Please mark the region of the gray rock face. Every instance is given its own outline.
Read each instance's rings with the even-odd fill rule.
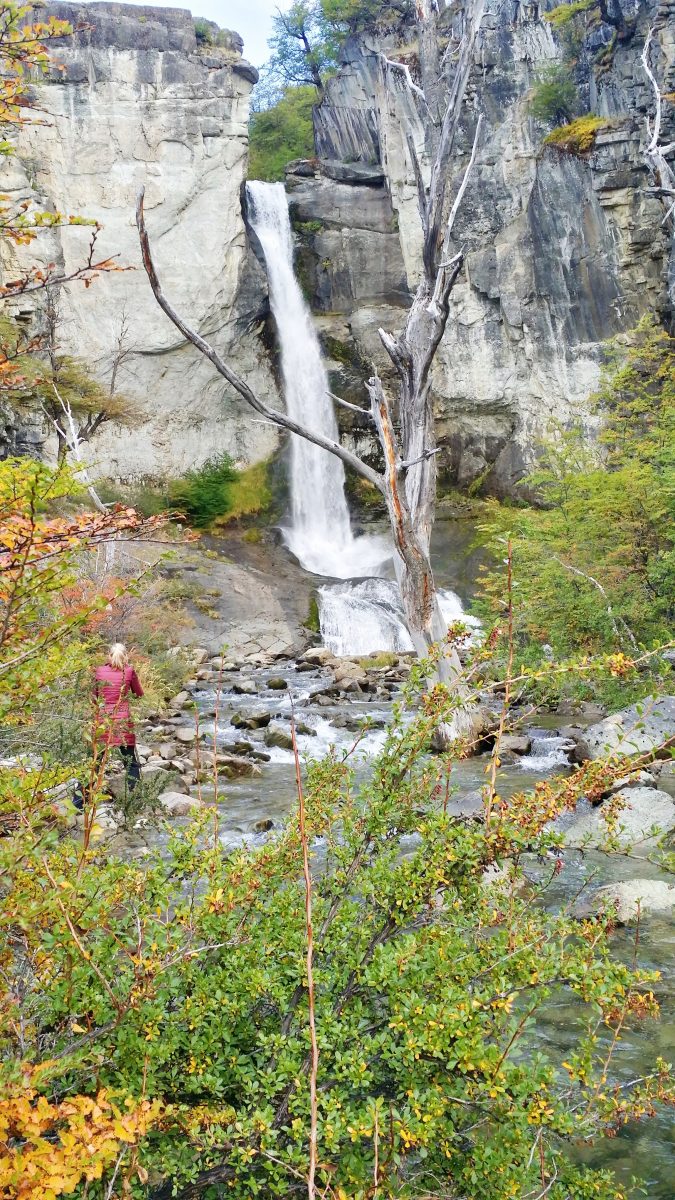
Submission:
[[[618,826],[616,838],[620,847],[626,849],[653,837],[659,837],[675,828],[675,804],[667,792],[645,787],[635,787],[616,794],[623,806],[618,816]],[[608,839],[608,825],[603,816],[603,805],[580,817],[565,834],[565,842],[569,847],[601,846]]]
[[[104,382],[109,380],[116,343],[126,317],[128,356],[119,372],[118,388],[131,402],[137,418],[132,429],[102,426],[90,451],[98,475],[119,480],[180,473],[224,449],[236,459],[251,461],[268,456],[278,443],[272,426],[253,423],[232,391],[199,354],[187,345],[156,305],[140,261],[134,214],[137,191],[145,185],[147,220],[158,270],[166,292],[190,323],[209,337],[225,357],[235,354],[237,369],[267,396],[275,395],[275,383],[256,327],[266,307],[263,275],[247,245],[239,195],[246,171],[249,94],[257,73],[240,56],[240,40],[233,34],[218,46],[197,44],[192,15],[186,9],[146,8],[110,3],[79,5],[75,3],[49,6],[56,15],[86,27],[53,50],[62,67],[37,87],[37,103],[50,117],[44,125],[26,125],[19,131],[16,156],[0,163],[0,190],[18,203],[25,199],[41,209],[58,209],[98,220],[102,226],[96,245],[96,261],[111,257],[128,271],[101,274],[90,289],[76,283],[61,290],[58,337],[63,350],[84,357]],[[51,231],[2,266],[13,274],[39,253],[41,265],[51,262],[68,272],[85,260],[92,229],[76,228]],[[50,440],[40,421],[21,418],[20,429],[0,430],[6,449],[30,449]],[[39,293],[14,301],[13,310],[39,327],[41,298]]]
[[[480,478],[486,491],[510,493],[533,459],[536,442],[552,421],[564,422],[584,410],[585,401],[598,382],[602,341],[634,325],[644,312],[665,310],[670,245],[662,227],[663,210],[650,189],[642,151],[651,96],[639,61],[650,13],[641,8],[634,34],[619,39],[599,70],[593,56],[613,35],[609,26],[595,27],[577,56],[576,72],[587,110],[607,119],[591,153],[579,157],[542,145],[550,126],[533,121],[527,101],[539,70],[562,57],[563,49],[543,16],[546,6],[506,6],[489,0],[452,167],[455,189],[467,160],[478,110],[485,116],[477,162],[456,225],[456,246],[466,246],[465,268],[452,296],[450,321],[431,374],[436,406],[440,473],[463,487]],[[352,40],[315,116],[317,151],[326,164],[311,178],[289,179],[303,224],[322,223],[320,231],[300,236],[306,258],[305,274],[317,311],[331,313],[323,321],[328,333],[351,347],[354,360],[373,361],[395,383],[377,335],[377,327],[400,328],[405,302],[392,285],[400,268],[395,245],[380,226],[363,237],[364,214],[391,206],[407,287],[413,291],[421,274],[421,232],[408,138],[411,134],[425,174],[429,172],[429,136],[422,110],[400,70],[384,66],[383,54],[415,62],[414,29],[405,26]],[[658,23],[659,63],[664,80],[672,69],[675,47],[667,19]],[[355,447],[363,452],[369,433],[350,422],[344,425]],[[342,185],[328,183],[337,160],[349,167]],[[334,390],[351,386],[348,369],[334,379]],[[455,10],[448,8],[441,19],[451,36]],[[334,192],[337,203],[327,217],[326,196]],[[378,168],[385,174],[384,189],[376,186]],[[369,187],[357,177],[360,169],[368,173]]]
[[[619,754],[631,755],[652,752],[668,740],[675,737],[675,696],[666,696],[652,700],[645,700],[590,726],[576,742],[575,758],[580,762]]]

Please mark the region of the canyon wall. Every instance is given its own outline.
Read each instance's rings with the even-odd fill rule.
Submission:
[[[57,65],[36,88],[37,115],[47,123],[23,126],[16,156],[2,162],[0,189],[15,201],[94,218],[103,225],[96,246],[96,260],[114,256],[122,271],[102,274],[88,289],[78,282],[61,288],[57,336],[62,351],[82,357],[107,382],[123,325],[126,355],[118,384],[134,411],[133,427],[103,426],[90,449],[99,475],[122,481],[178,473],[223,450],[246,462],[266,456],[277,446],[275,430],[251,420],[225,381],[182,338],[156,305],[141,265],[134,214],[137,191],[146,186],[146,214],[157,266],[166,292],[183,314],[262,391],[275,393],[275,385],[261,333],[266,305],[264,277],[248,246],[239,197],[247,166],[249,94],[258,75],[242,56],[238,35],[221,35],[218,46],[197,43],[192,15],[188,11],[105,3],[50,5],[49,11],[77,28],[74,37],[52,48]],[[37,255],[43,264],[54,263],[67,274],[86,259],[91,229],[86,227],[43,233],[33,245],[3,262],[9,277]],[[48,430],[39,413],[6,414],[3,438],[8,449],[50,453]],[[11,309],[28,328],[40,327],[41,294],[14,301]]]
[[[652,194],[643,156],[651,94],[640,60],[647,28],[656,21],[654,59],[665,92],[673,89],[675,2],[666,0],[647,6],[614,0],[608,25],[598,12],[588,13],[571,68],[579,86],[581,109],[605,118],[591,152],[575,155],[543,144],[550,126],[533,120],[528,101],[541,68],[570,56],[569,48],[544,19],[545,5],[489,2],[465,102],[461,137],[453,170],[457,183],[468,159],[478,111],[485,117],[477,160],[456,226],[455,248],[466,247],[464,271],[452,295],[450,320],[433,369],[441,473],[450,483],[509,494],[532,460],[538,439],[553,425],[587,413],[586,400],[598,381],[603,341],[631,328],[646,312],[669,321],[667,283],[671,250],[660,201]],[[408,290],[414,289],[421,270],[421,230],[408,139],[411,134],[424,170],[429,171],[429,123],[402,67],[417,71],[417,48],[413,24],[352,40],[316,114],[317,163],[293,166],[288,180],[301,247],[300,261],[334,361],[333,386],[352,397],[359,365],[373,361],[392,378],[376,329],[401,327]],[[456,33],[456,9],[447,8],[440,19],[443,44],[451,49]],[[367,425],[350,420],[349,435],[362,450],[368,446]]]
[[[667,281],[675,267],[660,200],[651,192],[643,152],[652,97],[639,59],[647,29],[655,21],[654,63],[665,92],[675,88],[675,0],[606,0],[577,19],[574,49],[543,17],[552,4],[488,1],[452,169],[456,187],[468,158],[478,112],[484,112],[483,137],[456,227],[456,247],[465,246],[465,266],[452,296],[450,320],[433,369],[442,480],[508,495],[532,463],[541,434],[579,414],[592,425],[586,401],[598,381],[603,341],[630,328],[645,314],[670,322]],[[35,90],[45,124],[23,127],[16,157],[0,162],[1,189],[13,199],[95,218],[102,223],[96,257],[115,255],[122,271],[102,274],[89,289],[76,282],[60,291],[59,339],[62,349],[82,357],[106,382],[123,325],[127,351],[119,382],[135,413],[132,427],[103,426],[91,450],[98,474],[122,481],[180,473],[222,450],[245,463],[267,456],[279,445],[275,429],[252,420],[230,388],[180,336],[156,306],[140,262],[133,211],[138,187],[145,184],[148,225],[164,290],[182,312],[263,395],[277,401],[266,279],[247,236],[242,207],[249,99],[256,73],[242,57],[238,35],[221,33],[218,46],[198,42],[189,11],[105,4],[51,4],[50,11],[73,22],[76,35],[54,49],[60,64]],[[287,179],[297,243],[297,270],[321,330],[336,393],[361,401],[373,362],[394,386],[377,328],[398,329],[420,273],[420,226],[408,138],[413,140],[424,171],[429,169],[429,123],[405,76],[418,68],[414,22],[350,39],[315,117],[317,158],[291,166]],[[550,125],[533,120],[529,100],[543,66],[570,60],[583,110],[604,119],[591,151],[576,155],[543,144]],[[0,414],[0,449],[49,454],[51,448],[41,413]],[[43,260],[68,272],[84,260],[91,231],[87,227],[43,233],[37,243]],[[344,434],[360,452],[375,452],[368,424],[341,411]],[[457,6],[441,6],[440,35],[450,58],[458,33]],[[13,312],[31,329],[41,321],[40,296],[14,301]],[[3,246],[4,269],[13,274],[23,263]],[[672,123],[673,105],[666,106],[666,140]]]

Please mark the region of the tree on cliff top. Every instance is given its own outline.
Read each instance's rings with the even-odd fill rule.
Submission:
[[[249,129],[249,179],[269,181],[283,181],[286,165],[294,159],[313,157],[315,151],[313,130],[312,109],[316,101],[316,93],[313,86],[288,87],[279,101],[272,107],[264,108],[252,114]]]
[[[427,126],[433,154],[427,183],[410,133],[406,138],[410,171],[416,183],[423,236],[423,271],[402,330],[397,336],[380,329],[380,337],[399,377],[398,409],[400,428],[394,426],[392,403],[376,373],[367,381],[371,409],[365,410],[377,434],[384,459],[383,471],[375,470],[347,448],[268,405],[177,312],[164,295],[152,260],[141,191],[136,210],[144,264],[157,302],[187,340],[197,347],[258,415],[332,453],[376,487],[385,499],[396,553],[395,560],[406,621],[415,648],[422,657],[445,636],[446,628],[438,603],[429,554],[431,532],[435,516],[436,450],[430,371],[449,318],[449,296],[463,264],[463,251],[452,254],[451,241],[453,226],[475,157],[481,121],[478,117],[472,153],[451,202],[451,161],[455,150],[465,91],[474,57],[483,11],[483,0],[473,0],[464,11],[464,30],[454,61],[447,52],[441,61],[437,33],[437,9],[432,0],[417,0],[421,88],[413,82],[407,69],[381,56],[380,65],[384,87],[390,86],[394,73],[400,78]],[[453,683],[459,675],[459,660],[451,648],[439,661],[438,672],[442,682]],[[441,107],[440,95],[447,94],[447,102]]]
[[[327,76],[337,68],[341,46],[347,37],[371,27],[412,14],[413,6],[410,0],[301,0],[296,0],[286,11],[278,10],[273,18],[273,34],[268,43],[273,52],[268,67],[268,74],[279,81],[282,86],[313,85],[321,98]]]

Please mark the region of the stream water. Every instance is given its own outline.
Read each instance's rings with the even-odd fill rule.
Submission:
[[[290,452],[291,515],[283,532],[287,546],[306,570],[323,579],[318,593],[323,641],[338,655],[366,655],[376,650],[408,651],[411,647],[393,577],[391,543],[384,530],[367,537],[354,536],[347,507],[342,461],[299,437],[292,437]],[[271,306],[278,331],[286,407],[292,418],[337,441],[338,431],[319,341],[293,270],[293,246],[286,195],[282,184],[248,183],[249,215],[266,260]],[[391,696],[370,694],[332,699],[325,696],[333,677],[321,668],[309,671],[284,663],[285,693],[267,687],[280,668],[249,670],[254,696],[227,691],[221,702],[217,729],[209,718],[217,698],[208,688],[197,695],[205,729],[220,747],[234,748],[241,736],[231,725],[232,716],[243,709],[270,712],[273,718],[289,718],[291,705],[307,731],[299,736],[300,754],[307,759],[322,757],[332,745],[343,751],[352,747],[360,722],[368,716],[373,726],[360,741],[357,752],[363,772],[382,744],[391,714]],[[253,845],[269,835],[265,827],[282,823],[295,797],[293,757],[289,749],[265,746],[262,728],[242,735],[263,759],[261,777],[222,782],[220,793],[222,846]],[[625,1035],[615,1070],[621,1079],[639,1075],[658,1053],[670,1061],[673,1055],[674,936],[672,924],[654,921],[642,927],[639,962],[663,972],[657,991],[664,1017]],[[673,1196],[672,1124],[665,1116],[623,1130],[615,1140],[577,1151],[593,1163],[611,1166],[625,1185],[636,1175],[645,1181],[650,1200],[665,1200]],[[482,553],[472,546],[473,531],[468,521],[437,522],[432,547],[433,565],[446,620],[467,619],[463,610],[473,596]],[[616,879],[660,876],[651,863],[569,851],[548,902],[560,906],[586,886],[595,887]],[[499,770],[498,792],[506,796],[532,787],[537,780],[569,769],[569,744],[552,729],[534,726],[526,731],[532,739],[531,752]],[[479,810],[486,764],[480,758],[458,763],[453,770],[452,812],[469,813]],[[538,1038],[565,1046],[575,1038],[574,1013],[552,1004],[538,1025]],[[633,957],[632,935],[621,931],[614,937],[617,954]],[[546,869],[533,863],[533,873]]]

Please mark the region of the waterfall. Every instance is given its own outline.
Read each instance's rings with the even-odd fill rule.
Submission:
[[[271,308],[277,325],[286,409],[292,418],[336,441],[339,435],[321,350],[310,312],[294,274],[292,234],[284,185],[256,182],[247,183],[251,224],[263,250],[268,274]],[[343,579],[375,573],[392,553],[382,538],[353,537],[346,498],[344,468],[340,459],[300,437],[292,435],[290,444],[291,502],[291,523],[284,531],[286,543],[303,567],[315,574]]]
[[[291,521],[284,531],[285,542],[305,569],[319,576],[355,582],[323,585],[319,590],[321,632],[325,644],[337,655],[359,655],[382,650],[405,651],[413,648],[403,615],[398,588],[393,580],[382,577],[388,565],[391,571],[392,545],[388,538],[353,535],[346,498],[344,467],[340,459],[298,436],[292,436],[290,446]],[[257,182],[248,182],[249,219],[264,254],[268,276],[271,308],[276,322],[281,353],[282,376],[287,413],[295,420],[337,442],[339,434],[320,346],[310,312],[294,274],[292,234],[284,185]],[[478,623],[464,615],[459,598],[450,591],[439,593],[441,609],[447,621],[460,619],[471,625]]]

